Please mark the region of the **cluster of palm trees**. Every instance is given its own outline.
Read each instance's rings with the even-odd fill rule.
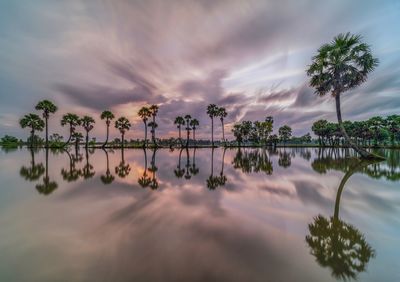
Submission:
[[[178,137],[181,147],[183,146],[183,142],[181,134],[182,127],[186,125],[185,129],[187,133],[186,140],[186,147],[190,146],[189,145],[190,133],[191,129],[193,132],[193,137],[194,143],[196,139],[195,134],[196,130],[199,125],[199,121],[195,118],[193,118],[188,114],[183,117],[181,116],[176,117],[174,123],[177,126],[178,130]]]
[[[385,118],[378,116],[373,117],[367,120],[361,121],[344,121],[343,126],[352,142],[361,146],[371,146],[371,141],[373,141],[373,145],[376,146],[383,143],[390,143],[391,145],[395,145],[395,143],[400,141],[400,115],[390,115]],[[344,141],[342,133],[340,129],[339,124],[327,121],[327,120],[322,119],[313,123],[312,129],[315,135],[318,136],[318,140],[321,146],[335,146],[339,145],[341,141]]]
[[[49,146],[48,122],[50,115],[55,113],[58,108],[54,103],[48,100],[43,100],[36,105],[35,109],[42,111],[42,118],[38,115],[34,113],[30,113],[21,118],[19,123],[22,128],[29,128],[31,134],[28,142],[31,148],[35,146],[35,134],[36,132],[45,130],[45,147],[48,148]],[[63,147],[68,145],[73,139],[77,147],[83,138],[82,133],[76,131],[77,127],[81,126],[85,132],[85,147],[87,148],[89,144],[89,133],[94,127],[95,121],[93,117],[86,115],[80,117],[73,113],[67,113],[62,116],[61,122],[61,126],[68,126],[69,130],[69,136]],[[152,140],[155,145],[155,130],[157,126],[155,119],[157,115],[159,107],[156,105],[152,105],[149,107],[144,107],[139,110],[138,115],[141,117],[145,124],[145,146],[147,143],[147,126],[151,126]],[[126,117],[122,116],[115,120],[114,127],[120,131],[122,142],[122,148],[124,145],[126,132],[132,127],[130,122]],[[102,146],[103,148],[108,144],[111,121],[115,118],[114,114],[109,110],[104,110],[99,117],[106,122],[106,140]],[[151,122],[147,123],[147,122],[151,117]]]

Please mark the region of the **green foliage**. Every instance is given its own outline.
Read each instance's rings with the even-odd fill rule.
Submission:
[[[280,140],[285,143],[291,138],[292,134],[292,130],[290,126],[286,125],[280,127],[278,131]]]

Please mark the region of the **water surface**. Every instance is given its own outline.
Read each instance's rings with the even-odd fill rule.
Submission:
[[[0,152],[0,281],[340,281],[344,280],[375,281],[400,281],[400,151],[390,150],[382,151],[388,158],[386,162],[370,164],[360,162],[352,157],[352,152],[344,150],[323,150],[302,148],[269,150],[249,149],[219,149],[204,149],[143,151],[139,149],[104,151],[98,149],[94,151],[76,150],[54,152],[42,150],[34,152],[24,149]]]

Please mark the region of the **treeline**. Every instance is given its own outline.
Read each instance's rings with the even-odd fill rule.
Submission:
[[[365,146],[371,146],[390,145],[394,146],[400,142],[400,115],[389,115],[391,116],[384,117],[376,116],[364,121],[344,121],[343,126],[351,141],[358,145]],[[312,130],[317,137],[320,146],[329,146],[348,145],[340,129],[339,124],[326,121],[322,119],[313,123]]]
[[[292,144],[307,144],[312,142],[312,136],[308,133],[299,137],[292,136],[292,129],[290,126],[286,125],[281,126],[278,130],[278,134],[273,134],[273,126],[274,120],[272,116],[267,116],[264,121],[244,121],[237,123],[233,125],[232,132],[236,139],[238,146],[246,145],[267,146],[275,146],[279,143],[283,143],[285,145],[290,142]]]

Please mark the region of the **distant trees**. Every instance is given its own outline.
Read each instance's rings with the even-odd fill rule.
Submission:
[[[131,125],[129,121],[126,117],[119,117],[115,122],[115,128],[116,128],[120,131],[122,143],[122,149],[124,146],[124,138],[126,131],[128,131],[130,129]]]
[[[148,107],[143,107],[138,111],[138,115],[142,120],[144,124],[145,130],[144,147],[147,146],[147,123],[148,119],[152,116],[152,113]]]
[[[292,130],[290,126],[286,125],[285,125],[281,127],[280,127],[278,131],[280,140],[286,145],[287,141],[291,138],[292,134]]]
[[[91,117],[86,115],[81,119],[80,123],[84,129],[86,133],[85,142],[85,148],[88,148],[89,138],[89,133],[94,127],[95,120]]]
[[[343,137],[351,147],[355,150],[364,158],[375,158],[378,157],[360,148],[357,144],[353,143],[347,133],[342,121],[340,99],[341,94],[347,91],[355,88],[366,81],[368,73],[374,70],[378,64],[378,60],[372,56],[369,46],[361,41],[361,36],[356,35],[347,34],[340,34],[334,38],[332,43],[322,45],[318,50],[318,53],[312,58],[312,62],[307,71],[307,75],[310,76],[310,85],[315,88],[315,91],[318,95],[323,96],[329,93],[335,98],[338,124]]]
[[[196,130],[199,125],[199,121],[198,120],[194,118],[194,120],[193,118],[190,122],[190,126],[192,127],[193,133],[193,138],[194,142],[196,142],[196,138],[195,134]]]
[[[106,140],[102,146],[104,149],[106,145],[107,145],[109,137],[109,129],[111,122],[111,120],[115,118],[114,114],[110,111],[108,110],[104,110],[101,114],[100,118],[106,121]]]
[[[57,110],[57,106],[50,101],[48,100],[42,100],[36,105],[35,109],[38,110],[42,111],[43,118],[45,119],[45,147],[48,148],[48,120],[51,113],[55,113]]]
[[[43,131],[43,129],[45,125],[44,121],[36,114],[31,114],[33,113],[25,115],[19,122],[22,129],[23,128],[27,128],[27,127],[31,129],[30,131],[31,135],[30,142],[30,147],[34,147],[34,143],[35,131]]]
[[[69,136],[68,140],[64,143],[64,146],[67,146],[69,143],[72,137],[72,134],[75,132],[76,126],[80,125],[81,120],[80,119],[76,114],[68,113],[64,115],[63,116],[61,120],[61,126],[69,125]]]
[[[207,107],[207,113],[211,120],[211,126],[212,124],[211,131],[211,141],[213,147],[214,145],[214,117],[216,117],[218,113],[218,107],[214,104],[209,104]]]
[[[159,107],[159,106],[154,104],[149,107],[149,108],[152,118],[152,122],[148,124],[152,129],[151,128],[152,137],[152,141],[154,145],[155,146],[156,146],[155,129],[157,127],[157,123],[156,123],[155,119],[158,113]]]
[[[175,118],[174,124],[177,126],[178,130],[179,138],[178,136],[180,144],[182,147],[183,145],[181,134],[181,128],[185,123],[185,119],[181,116],[179,116]]]
[[[253,122],[249,121],[243,121],[239,123],[234,124],[232,131],[233,135],[234,135],[239,146],[241,146],[241,143],[250,141],[254,144],[260,145],[264,145],[271,144],[269,137],[273,130],[273,118],[269,116],[263,121],[257,121]]]
[[[380,144],[389,144],[394,145],[400,141],[400,115],[392,115],[385,118],[384,117],[376,116],[364,121],[344,121],[343,125],[351,142],[360,146],[371,146],[373,140],[373,145],[377,146]],[[319,120],[313,123],[312,130],[317,137],[321,146],[337,146],[341,144],[348,144],[342,133],[338,124],[326,121],[327,120]]]

